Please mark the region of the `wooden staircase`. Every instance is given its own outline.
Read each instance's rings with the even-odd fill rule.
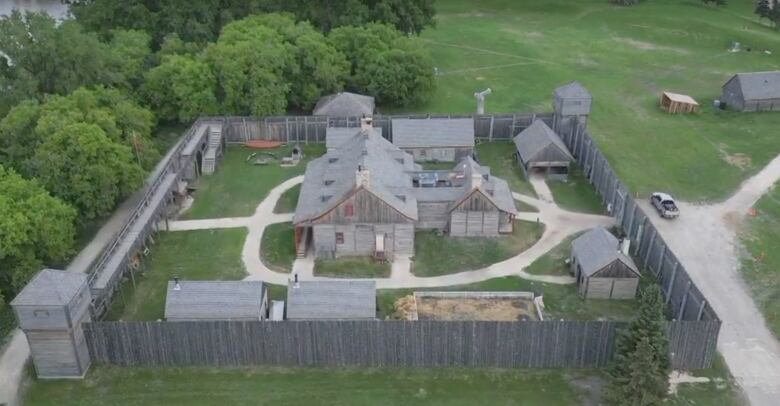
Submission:
[[[218,159],[222,153],[222,131],[221,127],[211,127],[209,131],[207,149],[203,159],[202,170],[202,175],[208,175],[213,174],[216,169]]]

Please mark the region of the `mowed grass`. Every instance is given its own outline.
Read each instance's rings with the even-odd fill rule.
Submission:
[[[286,180],[304,173],[308,161],[323,154],[325,150],[324,144],[303,145],[304,158],[296,167],[283,167],[279,166],[282,157],[291,155],[292,145],[268,150],[252,150],[237,146],[228,146],[223,160],[214,175],[198,177],[194,196],[195,200],[192,207],[182,216],[187,219],[194,219],[249,216],[253,214],[258,204],[268,195],[269,191]],[[277,158],[266,165],[253,165],[253,159],[246,160],[253,152],[260,156],[262,152],[274,154]]]
[[[363,256],[359,257],[345,257],[328,260],[315,260],[314,275],[318,276],[340,278],[386,278],[390,276],[391,272],[391,264],[387,262],[379,262],[370,257]]]
[[[746,230],[742,234],[742,243],[745,249],[742,261],[742,275],[752,291],[754,300],[762,312],[768,325],[777,337],[780,337],[780,250],[777,249],[780,245],[780,189],[776,185],[774,189],[760,200],[755,207],[757,211],[757,216],[748,218]]]
[[[289,273],[296,258],[297,253],[294,241],[294,226],[290,223],[279,223],[267,226],[263,233],[261,244],[261,257],[263,262],[271,269],[275,271]]]
[[[510,141],[497,141],[493,142],[483,142],[476,146],[477,156],[480,164],[486,166],[490,167],[491,174],[506,180],[511,190],[515,192],[535,197],[536,195],[530,183],[526,180],[513,155],[515,152],[515,145]]]
[[[528,273],[535,275],[547,275],[570,276],[570,267],[565,262],[571,255],[571,245],[573,240],[579,236],[579,234],[570,236],[565,239],[555,247],[542,256],[538,258],[530,265],[522,270]]]
[[[534,405],[565,406],[581,403],[584,395],[581,390],[570,382],[585,375],[585,371],[534,370],[424,369],[393,369],[387,370],[331,368],[290,369],[263,367],[249,369],[173,368],[129,368],[93,366],[85,380],[35,380],[24,401],[28,405],[176,405],[377,405],[445,405],[450,406],[483,404],[500,405]]]
[[[145,270],[143,274],[137,273],[135,277],[136,288],[129,279],[122,285],[120,293],[115,296],[107,320],[155,320],[163,318],[168,281],[177,276],[183,280],[239,280],[247,276],[241,258],[241,251],[248,232],[244,229],[234,229],[163,232],[157,235],[155,244],[145,262]]]
[[[733,0],[725,7],[707,7],[697,0],[653,0],[630,7],[615,6],[604,0],[487,0],[476,3],[464,0],[438,0],[436,28],[426,29],[421,36],[439,71],[436,93],[426,102],[404,110],[429,113],[471,113],[474,109],[473,92],[490,87],[494,92],[487,98],[487,112],[551,111],[554,87],[578,79],[594,94],[594,105],[589,124],[590,131],[613,167],[631,190],[644,196],[661,189],[687,201],[718,200],[729,196],[743,179],[756,172],[780,151],[780,114],[716,112],[711,107],[725,81],[736,72],[780,69],[780,33],[758,22],[752,0]],[[692,95],[703,106],[701,115],[671,116],[658,109],[658,99],[663,89]],[[731,53],[726,51],[735,40],[754,51]]]
[[[279,214],[290,213],[294,212],[297,205],[297,202],[300,195],[301,185],[296,185],[282,194],[274,207],[273,212]]]
[[[563,285],[537,282],[511,276],[507,277],[495,278],[472,284],[432,288],[379,290],[377,294],[378,308],[378,317],[383,318],[392,316],[395,311],[394,304],[398,298],[409,295],[416,291],[518,291],[533,292],[537,295],[543,295],[545,307],[545,316],[549,319],[556,320],[560,319],[569,320],[629,320],[634,317],[638,307],[636,300],[600,300],[592,299],[584,300],[578,295],[575,283]]]
[[[594,188],[588,181],[580,169],[572,166],[567,181],[551,180],[547,180],[547,184],[553,194],[553,198],[558,206],[567,210],[586,213],[599,214],[607,213],[601,199]]]
[[[538,223],[522,221],[515,221],[513,233],[496,237],[451,237],[447,235],[438,235],[433,231],[420,231],[415,233],[415,253],[412,271],[415,275],[424,277],[450,274],[465,271],[476,270],[510,258],[526,250],[540,239],[545,227]]]

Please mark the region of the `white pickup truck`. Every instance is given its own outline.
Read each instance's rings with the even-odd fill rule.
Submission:
[[[664,218],[673,219],[678,217],[680,213],[678,208],[672,196],[666,193],[656,192],[651,195],[650,202],[653,206],[658,212],[660,216]]]

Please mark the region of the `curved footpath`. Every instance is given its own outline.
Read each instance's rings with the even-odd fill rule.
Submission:
[[[422,287],[436,287],[468,284],[505,276],[515,276],[534,281],[558,284],[574,284],[574,278],[568,276],[534,275],[527,273],[523,269],[558,245],[569,236],[594,227],[601,226],[609,227],[615,223],[611,217],[572,212],[561,209],[554,202],[550,191],[542,178],[532,178],[532,184],[540,198],[538,199],[516,193],[512,193],[516,199],[537,207],[538,213],[522,212],[516,217],[521,220],[542,222],[546,226],[543,235],[532,247],[514,257],[481,269],[433,277],[419,277],[411,274],[411,260],[405,257],[397,258],[393,263],[390,278],[375,278],[379,289]],[[270,191],[268,196],[259,204],[254,214],[249,217],[175,221],[168,222],[170,231],[247,227],[249,231],[242,252],[242,260],[248,273],[247,280],[261,280],[270,284],[286,285],[290,277],[291,273],[282,273],[271,270],[262,262],[260,254],[263,231],[268,225],[292,221],[292,214],[274,214],[273,210],[282,193],[303,181],[303,176],[298,176],[282,183]],[[330,279],[313,276],[314,260],[310,257],[294,261],[292,273],[298,274],[300,279]]]

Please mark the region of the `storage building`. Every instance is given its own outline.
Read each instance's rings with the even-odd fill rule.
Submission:
[[[287,320],[337,320],[374,319],[376,315],[376,283],[372,280],[319,280],[301,281],[293,280],[288,283],[287,296]]]
[[[727,108],[739,111],[747,112],[764,111],[780,111],[780,71],[771,71],[769,72],[739,73],[735,75],[725,83],[722,89],[721,102],[725,103]]]
[[[684,114],[695,113],[699,111],[699,105],[691,96],[670,92],[664,91],[661,96],[660,105],[663,110],[671,114]]]
[[[636,294],[639,282],[640,272],[631,258],[621,251],[621,245],[618,239],[605,229],[600,227],[587,232],[573,241],[572,246],[570,263],[572,272],[576,278],[580,295],[586,298],[605,299],[633,299]]]
[[[438,119],[430,118],[428,119],[392,119],[392,134],[393,144],[399,148],[411,154],[416,162],[456,162],[465,157],[472,156],[474,152],[475,141],[474,118],[450,118]]]
[[[514,137],[514,142],[516,149],[516,158],[526,177],[535,172],[545,173],[548,177],[566,179],[569,171],[569,165],[574,159],[566,146],[557,134],[546,124],[541,120],[536,120],[531,125]]]

